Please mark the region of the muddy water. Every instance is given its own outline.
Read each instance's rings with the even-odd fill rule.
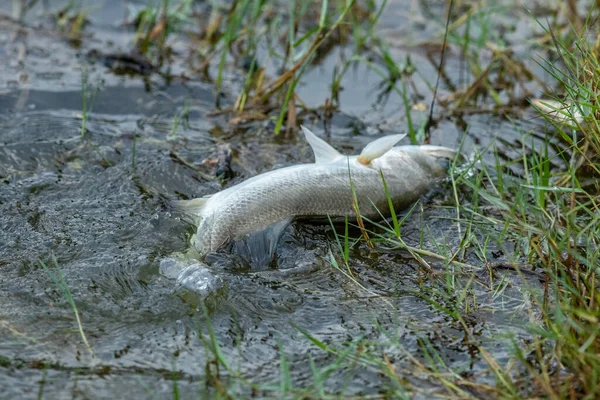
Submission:
[[[413,370],[408,354],[425,361],[420,343],[430,342],[446,363],[464,374],[476,376],[487,364],[465,344],[462,329],[420,295],[417,263],[406,253],[390,250],[373,251],[363,245],[352,251],[350,266],[361,287],[330,266],[329,253],[338,251],[330,226],[294,223],[286,229],[277,249],[278,257],[271,268],[251,269],[233,253],[219,256],[221,288],[205,298],[183,290],[159,272],[159,261],[185,249],[193,228],[168,210],[168,199],[202,196],[272,168],[311,161],[311,151],[301,138],[275,137],[268,121],[234,128],[223,116],[210,116],[215,100],[214,86],[197,78],[167,82],[161,75],[123,77],[84,57],[91,48],[127,49],[133,33],[113,21],[119,19],[122,2],[111,1],[90,14],[89,38],[74,48],[34,12],[23,26],[4,18],[0,23],[0,383],[6,398],[30,398],[42,393],[44,398],[171,397],[175,383],[183,399],[201,393],[214,368],[203,304],[207,307],[213,329],[231,371],[220,371],[220,380],[237,373],[258,383],[279,386],[281,353],[285,353],[294,385],[305,386],[314,382],[308,357],[320,368],[335,362],[336,356],[316,348],[297,327],[328,345],[342,347],[361,338],[379,345],[400,369]],[[313,125],[315,132],[346,153],[355,153],[376,136],[405,131],[406,118],[401,97],[393,93],[386,103],[377,102],[379,77],[361,65],[347,74],[341,96],[341,111],[333,116],[331,126]],[[458,118],[444,117],[432,131],[432,143],[455,147],[464,139],[465,152],[495,142],[507,160],[545,138],[533,114],[524,111],[512,121],[490,113],[470,113]],[[511,277],[514,284],[499,297],[477,284],[472,289],[480,304],[469,316],[468,324],[502,366],[509,354],[498,337],[508,332],[518,339],[525,336],[523,322],[527,312],[517,277]],[[429,82],[435,80],[435,68],[414,36],[436,38],[440,30],[425,23],[428,12],[444,12],[437,2],[427,8],[416,2],[410,14],[397,2],[392,2],[380,28],[392,43],[391,54],[401,61],[408,55]],[[455,215],[441,206],[452,204],[447,183],[422,200],[424,205],[408,218],[402,234],[407,243],[418,246],[425,227],[425,248],[435,249],[432,236],[455,246],[461,240],[456,226],[447,218]],[[372,368],[348,364],[328,377],[327,391],[362,395],[384,392],[393,384]],[[352,49],[337,49],[307,75],[298,92],[308,105],[319,105],[328,95],[327,85],[339,57]],[[81,322],[93,350],[93,358],[81,340],[71,307],[49,275],[39,266],[40,259],[51,265],[54,256],[76,303]],[[220,143],[229,143],[234,150],[234,179],[222,185],[202,161],[215,157]],[[81,75],[84,70],[94,91],[92,111],[82,140]],[[408,372],[404,378],[434,392],[438,382]],[[449,53],[451,81],[460,81],[460,58]],[[432,96],[423,79],[414,82],[423,97],[413,102],[429,104]],[[189,118],[174,129],[173,118],[188,107]],[[533,133],[524,144],[517,130]],[[412,120],[421,121],[425,114],[415,110]],[[491,384],[493,377],[485,375],[477,379]],[[441,93],[447,95],[451,90],[442,82]],[[177,59],[173,70],[186,70]],[[394,337],[402,346],[386,345]],[[403,36],[407,43],[393,42]],[[243,384],[239,393],[249,393]],[[473,255],[468,261],[478,265]]]

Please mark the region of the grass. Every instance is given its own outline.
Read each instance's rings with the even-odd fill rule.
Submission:
[[[94,353],[85,333],[82,324],[77,306],[68,286],[61,271],[56,258],[52,255],[52,261],[54,265],[55,269],[54,271],[47,266],[43,261],[39,261],[40,265],[52,280],[54,284],[61,292],[64,298],[71,307],[73,311],[77,324],[78,331],[82,340],[91,356],[94,357]]]
[[[87,22],[87,16],[90,11],[86,8],[82,7],[81,2],[77,0],[70,0],[65,7],[62,8],[56,15],[56,23],[60,31],[61,31],[69,38],[76,41],[81,39],[83,32],[83,30]]]
[[[97,82],[96,84],[90,84],[89,77],[89,70],[87,65],[83,64],[81,67],[81,78],[80,76],[81,84],[80,90],[81,104],[81,112],[80,119],[81,117],[80,138],[83,140],[87,132],[87,125],[93,106],[96,95],[101,88],[101,82]]]
[[[151,3],[137,14],[134,22],[137,29],[137,49],[155,65],[161,66],[167,63],[178,35],[193,34],[199,46],[193,51],[199,64],[193,66],[214,82],[216,93],[222,93],[225,80],[232,80],[227,68],[233,63],[245,74],[232,106],[222,107],[221,96],[217,96],[215,105],[219,113],[231,114],[231,121],[270,119],[274,120],[274,133],[279,134],[284,126],[289,133],[299,126],[297,119],[300,113],[317,113],[317,109],[335,110],[339,108],[339,94],[342,88],[341,81],[351,65],[368,59],[363,56],[371,53],[384,64],[382,85],[389,91],[396,90],[395,83],[401,79],[405,71],[400,71],[386,49],[385,43],[376,37],[375,27],[387,2],[378,5],[372,1],[338,0],[296,0],[285,2],[254,0],[242,0],[224,4],[218,1],[213,1],[209,17],[199,17],[206,27],[198,33],[190,31],[190,26],[194,21],[194,7],[189,1],[163,1],[160,6]],[[329,98],[324,98],[321,107],[309,108],[296,93],[297,85],[309,69],[338,45],[343,45],[351,40],[355,44],[353,55],[344,61],[333,77]],[[266,70],[282,71],[279,75],[269,76]],[[212,71],[217,72],[215,77],[210,76]]]
[[[136,37],[135,44],[138,51],[142,54],[152,59],[156,59],[156,64],[161,65],[170,57],[171,49],[170,45],[168,41],[178,32],[182,30],[185,23],[189,21],[190,15],[192,8],[192,0],[173,1],[167,0],[158,0],[155,2],[151,0],[146,7],[139,12],[136,17],[134,23],[136,27]]]
[[[554,64],[545,64],[548,72],[557,80],[565,95],[553,100],[562,104],[563,116],[546,110],[543,115],[565,142],[565,150],[550,158],[547,139],[542,147],[529,154],[524,151],[519,161],[523,166],[523,176],[515,176],[495,152],[495,164],[487,165],[482,154],[476,154],[474,160],[478,166],[474,175],[459,174],[453,181],[464,197],[454,204],[458,216],[453,220],[465,229],[465,235],[457,246],[439,243],[431,236],[436,252],[446,259],[446,272],[430,281],[432,285],[426,289],[431,303],[462,324],[469,313],[468,303],[469,289],[478,275],[473,274],[462,280],[456,279],[456,270],[448,268],[467,253],[473,253],[484,266],[490,267],[488,245],[493,242],[501,249],[506,259],[519,275],[532,271],[539,271],[545,279],[543,292],[539,287],[526,287],[525,294],[532,303],[529,329],[533,341],[526,346],[513,344],[513,360],[525,371],[518,373],[500,365],[486,353],[480,342],[466,331],[468,337],[483,355],[496,379],[496,388],[503,397],[540,396],[554,398],[597,398],[600,394],[600,358],[599,354],[600,315],[597,260],[600,237],[596,200],[598,195],[598,185],[582,185],[582,181],[598,180],[598,126],[596,109],[596,89],[599,76],[594,73],[596,60],[583,34],[576,43],[561,42],[548,30],[553,37],[555,49],[565,61],[561,69]],[[386,243],[406,248],[396,229],[387,229],[387,235],[379,237]],[[505,290],[506,286],[500,281],[495,292]],[[533,382],[533,386],[527,387],[524,382]],[[560,165],[551,170],[551,163]],[[528,134],[522,133],[525,143]],[[453,307],[446,306],[454,300]],[[454,395],[462,395],[453,389]]]
[[[81,71],[81,99],[82,107],[81,120],[82,118],[80,133],[80,137],[83,139],[85,135],[88,118],[88,114],[91,108],[90,106],[90,102],[93,96],[90,90],[89,83],[88,69],[85,66]]]
[[[455,321],[457,329],[463,329],[467,343],[481,355],[495,384],[480,383],[466,379],[447,363],[427,340],[422,341],[422,355],[426,361],[413,360],[414,364],[438,379],[447,397],[476,398],[480,396],[567,398],[597,398],[600,394],[600,295],[597,281],[600,234],[597,204],[600,148],[597,98],[600,76],[593,43],[589,43],[586,35],[580,33],[575,42],[563,41],[548,27],[554,50],[563,63],[541,63],[559,85],[560,95],[554,95],[551,111],[541,114],[556,132],[566,145],[557,155],[550,157],[548,136],[543,145],[530,153],[524,151],[520,159],[505,163],[495,148],[490,149],[495,163],[490,164],[481,153],[475,153],[470,167],[455,174],[452,181],[456,217],[451,220],[460,227],[461,240],[456,244],[441,242],[424,229],[421,234],[434,249],[408,246],[402,238],[399,220],[391,207],[392,225],[372,224],[376,228],[367,234],[377,243],[408,251],[420,265],[427,265],[425,281],[415,294]],[[481,307],[473,286],[486,287],[496,299],[512,286],[506,274],[499,277],[498,268],[508,268],[524,280],[522,303],[530,316],[526,328],[531,338],[523,342],[507,331],[504,337],[491,340],[506,343],[511,355],[509,362],[499,363],[486,349],[489,345],[476,336],[467,322],[471,314]],[[485,89],[498,106],[503,102],[501,94],[491,88],[491,66],[499,62],[515,66],[519,63],[501,54],[487,66],[477,65],[477,47],[472,51],[470,19],[476,14],[467,14],[465,34],[451,38],[466,51],[471,71],[476,78],[458,98],[454,108],[461,109],[477,90]],[[349,248],[360,244],[361,238],[349,238],[349,223],[346,219],[344,235],[335,234],[335,242],[345,268],[341,268],[332,253],[331,263],[334,268],[366,290],[356,279],[350,265]],[[387,357],[379,358],[377,350],[358,356],[359,363],[386,373],[394,382],[399,380]],[[337,354],[341,351],[322,343],[300,328],[310,341],[322,350]],[[420,392],[418,387],[410,385],[393,394],[400,397]],[[490,261],[492,247],[501,249],[502,262]],[[522,164],[523,176],[517,176],[509,169],[514,161]],[[485,18],[480,18],[482,36],[491,32]],[[488,47],[489,39],[479,37],[475,44]],[[542,279],[539,285],[524,278],[532,275]],[[480,279],[487,272],[491,278],[487,284]],[[526,132],[522,132],[523,142],[531,140]],[[356,228],[364,229],[364,224],[357,220]]]

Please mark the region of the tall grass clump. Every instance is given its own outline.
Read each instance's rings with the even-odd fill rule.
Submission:
[[[563,169],[550,176],[545,149],[540,150],[537,157],[531,161],[531,187],[534,203],[539,209],[537,226],[540,232],[531,236],[532,257],[538,260],[548,276],[548,283],[553,294],[542,307],[544,324],[538,333],[543,340],[552,343],[552,357],[567,371],[562,375],[551,376],[553,365],[546,359],[547,374],[542,381],[553,395],[600,398],[600,288],[598,284],[600,245],[600,217],[598,206],[600,190],[600,118],[598,97],[600,85],[600,35],[591,36],[592,29],[588,26],[589,18],[575,34],[559,38],[549,27],[546,32],[552,39],[552,49],[559,62],[552,63],[541,61],[542,65],[559,85],[548,107],[539,107],[542,116],[549,122],[564,144],[564,152],[556,159],[562,162]]]
[[[521,158],[504,162],[496,150],[492,148],[495,164],[484,160],[483,154],[475,153],[468,173],[455,171],[453,182],[462,199],[456,198],[456,224],[462,228],[459,245],[440,244],[431,236],[437,253],[445,258],[442,272],[432,276],[426,292],[430,294],[428,301],[463,325],[471,307],[477,307],[476,298],[469,302],[469,288],[476,280],[477,275],[456,280],[458,270],[464,276],[467,254],[475,255],[481,262],[475,269],[483,267],[496,276],[498,267],[514,269],[519,276],[535,276],[536,282],[524,280],[522,291],[529,309],[530,319],[524,323],[532,339],[524,343],[513,339],[511,363],[502,364],[489,355],[482,343],[465,328],[466,337],[478,350],[489,366],[489,374],[495,378],[497,395],[509,397],[580,398],[592,399],[600,397],[600,287],[598,281],[600,247],[600,216],[598,206],[600,191],[600,115],[598,111],[600,36],[590,42],[585,25],[575,41],[561,40],[548,28],[547,33],[552,42],[551,52],[560,62],[539,62],[557,83],[551,98],[534,100],[534,104],[546,122],[546,141],[535,145],[529,133],[520,132],[523,143],[532,143],[529,152],[524,149]],[[492,261],[491,247],[501,249],[502,262]],[[387,241],[406,248],[401,239],[388,236]],[[499,282],[494,290],[504,291],[504,282]]]
[[[600,117],[598,96],[600,92],[600,36],[590,38],[585,23],[574,40],[570,34],[561,39],[550,28],[546,31],[552,45],[548,50],[558,62],[539,61],[556,83],[549,99],[532,100],[546,124],[538,126],[546,131],[546,141],[534,143],[529,132],[519,132],[524,144],[530,145],[519,158],[505,161],[493,145],[473,155],[467,165],[459,168],[456,161],[451,168],[455,216],[458,241],[442,241],[424,227],[421,233],[421,246],[410,246],[401,236],[401,223],[391,208],[392,220],[390,224],[373,222],[374,232],[368,232],[379,243],[408,251],[423,268],[424,279],[415,294],[449,317],[465,334],[465,342],[476,351],[488,366],[487,376],[495,381],[495,386],[466,380],[438,356],[434,347],[423,342],[422,353],[429,362],[427,369],[429,376],[439,376],[447,395],[471,398],[472,394],[511,398],[577,398],[594,399],[600,397],[600,286],[598,281],[600,248]],[[481,273],[490,274],[488,289],[496,298],[514,284],[499,273],[500,269],[511,269],[521,280],[522,305],[529,315],[522,326],[530,335],[529,340],[519,340],[508,329],[501,338],[512,357],[508,363],[496,360],[489,351],[489,339],[483,340],[474,334],[468,323],[470,316],[480,305],[473,287],[481,284]],[[348,262],[345,248],[350,240],[335,236],[346,266]],[[422,247],[426,241],[434,249]]]

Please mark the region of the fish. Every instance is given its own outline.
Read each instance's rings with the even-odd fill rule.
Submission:
[[[335,217],[356,216],[353,198],[355,193],[361,216],[371,219],[389,214],[388,196],[382,179],[383,175],[395,211],[404,209],[416,201],[447,173],[450,163],[459,153],[449,148],[431,145],[410,145],[394,146],[407,135],[401,134],[384,136],[369,143],[359,155],[343,155],[329,144],[305,127],[300,126],[314,153],[315,162],[284,167],[260,174],[212,195],[190,200],[174,201],[174,206],[192,218],[197,226],[196,233],[192,236],[191,244],[201,256],[218,250],[231,241],[270,228],[282,231],[293,219],[319,217]]]

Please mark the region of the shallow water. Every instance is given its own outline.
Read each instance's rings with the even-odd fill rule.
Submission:
[[[214,356],[203,339],[209,331],[202,305],[206,305],[221,350],[233,370],[252,381],[279,386],[281,352],[289,360],[293,385],[304,386],[314,382],[308,356],[320,367],[335,362],[336,356],[316,348],[298,328],[328,345],[339,347],[362,338],[382,345],[396,337],[405,350],[391,343],[385,352],[398,368],[412,369],[408,354],[424,362],[420,341],[428,341],[453,368],[475,377],[487,364],[465,344],[463,329],[419,294],[418,264],[409,254],[391,250],[372,251],[363,244],[351,252],[350,266],[360,287],[330,265],[330,251],[338,252],[330,226],[295,222],[285,230],[273,268],[250,268],[234,254],[223,254],[212,263],[220,266],[218,289],[207,296],[181,289],[174,280],[159,273],[161,260],[184,250],[193,228],[168,209],[169,199],[199,197],[273,168],[312,160],[311,151],[301,138],[275,137],[270,123],[252,123],[242,127],[230,126],[223,116],[210,116],[215,102],[214,85],[199,80],[167,82],[155,74],[148,78],[116,76],[99,63],[91,63],[81,55],[111,40],[113,48],[125,47],[132,34],[115,24],[121,2],[114,1],[90,15],[92,38],[76,48],[58,36],[48,36],[30,20],[17,37],[18,25],[6,19],[0,23],[0,78],[0,336],[0,385],[6,398],[34,398],[41,389],[45,398],[82,398],[172,396],[175,381],[183,399],[200,392]],[[361,65],[345,77],[340,109],[326,135],[319,124],[313,129],[345,153],[355,153],[376,136],[405,131],[406,120],[402,99],[394,93],[384,105],[377,102],[378,76]],[[431,132],[432,143],[458,147],[464,136],[464,152],[486,147],[495,140],[500,154],[508,160],[544,140],[534,113],[524,110],[512,120],[486,112],[444,117]],[[525,338],[523,322],[529,315],[517,277],[508,273],[513,285],[497,297],[483,285],[472,286],[480,306],[469,315],[468,323],[479,339],[491,341],[488,351],[501,364],[508,359],[507,349],[491,339],[507,332]],[[422,228],[426,228],[425,248],[434,249],[432,237],[457,245],[461,239],[451,211],[441,206],[452,204],[448,182],[431,194],[407,220],[402,235],[407,244],[419,245]],[[392,42],[391,53],[401,61],[408,54],[430,82],[436,77],[435,68],[426,58],[425,46],[394,43],[393,38],[429,37],[439,33],[417,16],[407,17],[400,1],[392,3],[379,28]],[[381,393],[390,382],[374,370],[356,364],[336,372],[327,380],[328,391],[355,394]],[[310,106],[322,103],[332,71],[344,49],[337,49],[310,73],[298,93]],[[79,334],[72,309],[38,261],[50,262],[53,254],[77,305],[81,322],[96,357],[91,357]],[[229,143],[234,150],[234,178],[223,185],[201,161],[215,157],[220,143]],[[81,69],[88,71],[89,85],[98,86],[85,136],[81,138]],[[438,383],[416,374],[405,374],[407,380],[434,391]],[[189,121],[173,131],[173,118],[189,103]],[[449,54],[450,72],[460,81],[459,58]],[[423,81],[415,79],[417,90],[427,95],[420,101],[428,105],[432,98]],[[23,63],[14,61],[21,43],[27,50]],[[518,130],[531,131],[533,140],[523,144]],[[398,14],[414,24],[397,26]],[[416,122],[426,115],[415,111]],[[440,92],[448,94],[449,88],[443,84]],[[174,70],[185,69],[177,61]],[[472,255],[467,262],[479,263]]]

